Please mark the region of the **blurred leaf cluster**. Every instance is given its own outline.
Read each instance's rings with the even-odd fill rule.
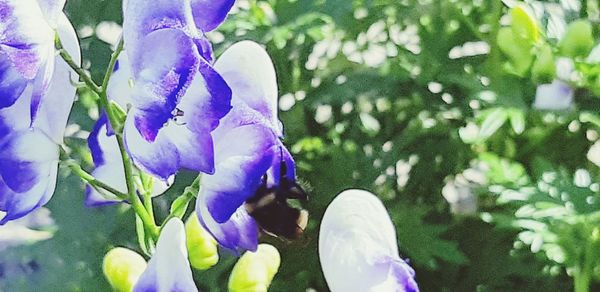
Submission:
[[[276,66],[280,93],[280,116],[285,126],[286,142],[296,157],[299,177],[310,187],[311,199],[307,207],[311,214],[306,238],[293,244],[265,238],[281,250],[281,268],[271,287],[272,291],[328,291],[319,267],[317,247],[319,220],[336,193],[348,188],[365,188],[381,196],[397,228],[400,252],[417,270],[417,280],[423,291],[568,291],[573,286],[571,277],[581,268],[597,278],[600,264],[600,192],[600,48],[600,12],[597,0],[513,1],[421,0],[238,0],[227,22],[207,36],[213,41],[217,56],[232,43],[249,38],[265,45]],[[63,287],[75,291],[106,290],[101,274],[101,257],[112,245],[136,246],[132,227],[117,219],[133,215],[124,208],[83,209],[82,188],[73,178],[65,179],[50,206],[59,229],[53,239],[30,246],[14,248],[0,255],[0,290],[53,288]],[[107,63],[111,48],[97,36],[99,24],[108,21],[121,23],[120,0],[68,0],[67,10],[82,39],[86,67],[99,79]],[[564,71],[556,65],[566,58],[574,65],[566,83],[574,89],[574,103],[564,110],[548,111],[533,107],[538,85],[550,82]],[[210,291],[224,291],[235,259],[225,254],[215,268],[196,274],[200,289]],[[71,119],[80,134],[91,128],[94,114],[93,102],[82,92]],[[159,214],[165,215],[170,202],[192,180],[184,174],[158,203]],[[89,160],[84,141],[75,134],[71,139],[83,161]],[[71,211],[59,211],[67,204],[73,207]]]

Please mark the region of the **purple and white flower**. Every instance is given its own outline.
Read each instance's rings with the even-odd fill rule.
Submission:
[[[0,210],[6,213],[0,224],[22,217],[48,202],[55,190],[59,155],[59,149],[75,94],[71,81],[76,75],[59,56],[55,56],[54,42],[55,28],[62,41],[64,47],[72,56],[75,62],[80,62],[80,52],[78,40],[74,30],[67,18],[61,11],[65,1],[54,1],[17,0],[13,1],[0,1],[0,56],[1,76],[0,89],[2,93],[0,111]]]
[[[277,116],[277,86],[275,70],[271,60],[266,51],[258,44],[248,41],[243,41],[233,45],[223,53],[215,64],[215,68],[228,83],[233,93],[231,112],[221,121],[219,126],[213,133],[215,140],[215,174],[203,176],[202,185],[198,196],[196,208],[200,221],[222,246],[234,250],[257,250],[259,230],[255,220],[249,215],[244,206],[245,201],[254,195],[266,176],[268,187],[278,186],[281,180],[280,163],[285,163],[287,171],[285,180],[295,182],[295,164],[290,154],[280,140],[283,135],[283,127]]]
[[[165,180],[182,168],[208,173],[214,173],[214,147],[211,133],[219,124],[219,120],[225,116],[231,108],[231,91],[223,79],[212,67],[212,47],[204,36],[204,32],[214,29],[226,16],[234,1],[164,0],[151,1],[141,0],[129,0],[124,2],[124,16],[123,35],[132,75],[133,87],[131,95],[131,108],[125,123],[124,136],[127,149],[137,166],[146,172]]]
[[[319,239],[319,256],[325,278],[331,291],[401,291],[406,292],[419,291],[414,270],[399,256],[395,229],[389,216],[382,202],[370,192],[355,189],[345,191],[338,195],[328,207],[321,223]]]
[[[193,279],[192,273],[188,259],[188,254],[186,246],[185,228],[183,222],[177,218],[173,218],[166,223],[162,230],[157,243],[156,250],[149,262],[146,269],[140,277],[133,289],[134,292],[159,291],[157,292],[180,291],[198,291]]]

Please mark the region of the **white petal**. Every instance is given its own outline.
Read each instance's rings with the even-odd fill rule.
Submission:
[[[147,268],[134,288],[134,291],[146,291],[151,288],[159,292],[184,291],[198,291],[195,285],[192,275],[186,245],[185,230],[182,220],[175,218],[168,221],[162,230],[157,244],[156,251],[149,262]]]
[[[64,132],[72,105],[75,97],[76,90],[71,82],[78,79],[76,73],[64,62],[60,56],[56,56],[56,60],[50,86],[47,92],[42,98],[33,126],[42,130],[58,144],[62,143]],[[81,54],[78,39],[73,27],[65,15],[61,13],[58,19],[58,26],[57,30],[64,47],[73,58],[76,64],[81,63]]]
[[[364,190],[348,190],[337,196],[327,209],[321,223],[319,241],[319,255],[324,274],[331,291],[398,291],[396,290],[379,290],[385,287],[394,287],[403,291],[417,286],[405,286],[407,281],[415,281],[410,277],[405,276],[414,272],[399,258],[396,240],[395,229],[385,208],[379,199],[374,195]],[[395,274],[398,267],[405,270],[401,277]]]
[[[231,88],[233,93],[233,97],[232,101],[234,108],[239,101],[245,103],[251,108],[263,114],[270,122],[272,128],[278,131],[277,135],[282,136],[282,130],[277,115],[277,105],[278,93],[275,69],[271,59],[265,49],[255,42],[249,41],[242,41],[233,45],[224,52],[219,58],[214,66],[216,70],[225,80]]]

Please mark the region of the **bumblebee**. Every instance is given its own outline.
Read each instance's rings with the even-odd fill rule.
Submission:
[[[290,200],[297,200],[304,203],[308,200],[308,196],[301,186],[294,181],[290,181],[286,176],[287,172],[287,166],[282,157],[280,164],[280,183],[272,187],[267,187],[267,175],[263,176],[261,185],[257,190],[254,195],[245,202],[246,211],[253,217],[263,231],[268,234],[277,237],[281,237],[288,240],[295,240],[301,238],[308,222],[308,211],[296,208],[290,205]]]

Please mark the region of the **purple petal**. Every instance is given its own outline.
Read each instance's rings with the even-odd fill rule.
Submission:
[[[148,173],[166,180],[174,174],[182,167],[192,170],[210,173],[214,172],[213,142],[209,132],[196,132],[192,131],[185,125],[180,125],[173,121],[163,128],[156,138],[154,142],[148,142],[141,136],[135,127],[131,117],[128,117],[125,126],[125,143],[128,151],[136,165]]]
[[[103,113],[95,125],[88,138],[88,144],[96,169],[91,173],[95,178],[124,193],[128,192],[124,174],[124,170],[117,141],[114,134],[108,134],[108,120],[106,114]],[[90,186],[86,187],[85,205],[89,207],[97,207],[122,201],[117,197],[108,193],[101,193]]]
[[[207,63],[212,64],[213,62],[213,50],[212,45],[208,39],[204,37],[195,40],[198,50],[199,54],[205,59]]]
[[[268,182],[269,186],[275,185],[279,185],[281,178],[281,162],[285,162],[286,175],[286,179],[291,182],[296,181],[295,168],[295,163],[291,155],[285,146],[281,144],[275,151],[275,158],[273,162],[272,167],[267,171]]]
[[[72,81],[77,79],[76,73],[64,62],[60,56],[56,56],[56,63],[52,68],[50,73],[51,79],[49,80],[50,84],[44,84],[43,87],[48,88],[44,92],[37,107],[32,99],[32,125],[46,133],[55,143],[62,143],[64,132],[74,99],[76,92],[76,88],[72,85]],[[79,43],[75,31],[73,27],[65,15],[61,13],[57,20],[58,26],[57,31],[60,37],[64,47],[72,56],[75,63],[79,64],[81,59]],[[54,60],[47,62],[54,64]],[[38,111],[33,111],[35,107]]]
[[[130,113],[125,121],[124,136],[125,144],[128,152],[136,165],[146,172],[161,178],[166,179],[175,173],[179,168],[179,156],[175,147],[170,141],[163,130],[154,142],[148,142],[139,132],[135,127],[132,113]]]
[[[29,80],[25,78],[18,72],[13,67],[12,62],[5,56],[0,56],[0,109],[7,107],[12,106],[21,95],[29,83]]]
[[[31,87],[28,87],[12,106],[5,108],[0,108],[0,145],[4,139],[14,132],[24,130],[30,127],[30,108],[29,106],[32,92]]]
[[[18,219],[28,214],[37,208],[46,204],[53,194],[56,186],[56,180],[59,166],[55,163],[49,166],[46,177],[28,191],[23,193],[19,193],[15,192],[6,185],[0,176],[0,210],[6,213],[5,217],[0,220],[0,225],[3,225],[12,220]]]
[[[107,184],[123,193],[127,193],[127,188],[124,173],[123,164],[119,147],[115,136],[108,124],[108,119],[104,113],[94,127],[88,138],[88,143],[96,169],[92,173],[93,176],[104,183]],[[85,205],[89,207],[95,207],[122,202],[120,198],[108,193],[101,193],[87,185],[86,192]],[[153,178],[152,189],[152,196],[156,196],[161,194],[168,188],[168,184],[173,182],[165,182]]]
[[[396,260],[391,263],[391,268],[392,278],[397,280],[397,286],[403,287],[405,292],[418,292],[419,290],[418,285],[414,279],[415,275],[415,271],[408,264],[402,260]]]
[[[259,44],[249,41],[242,41],[233,45],[224,52],[219,58],[214,66],[216,71],[220,73],[230,87],[234,95],[232,103],[234,107],[238,107],[238,103],[243,103],[250,108],[260,113],[268,124],[279,137],[283,136],[283,130],[277,116],[277,100],[278,96],[276,76],[274,67],[270,58],[266,51]]]
[[[161,41],[158,38],[154,44],[148,43],[145,39],[154,32],[160,30],[177,30],[188,35],[195,38],[199,37],[194,24],[190,5],[189,1],[181,0],[157,0],[153,1],[141,0],[129,0],[124,3],[124,15],[123,34],[124,40],[127,45],[127,51],[134,70],[134,77],[137,79],[141,69],[145,69],[143,62],[153,62],[161,59],[146,59],[144,56],[147,52],[156,50],[155,45],[170,48],[175,52],[180,48],[174,49],[173,45],[177,43],[168,38]]]
[[[214,151],[213,140],[209,132],[201,131],[191,131],[187,125],[179,125],[171,122],[168,126],[163,129],[165,135],[173,146],[178,157],[179,164],[178,168],[184,168],[200,172],[209,173],[214,173]]]
[[[249,125],[234,129],[217,142],[215,156],[216,162],[215,173],[204,177],[200,193],[205,199],[209,212],[218,223],[226,222],[230,217],[258,188],[264,175],[271,166],[275,157],[274,148],[277,144],[277,140],[270,129],[259,125]]]
[[[36,208],[45,204],[53,194],[56,182],[59,148],[44,134],[37,130],[25,130],[16,132],[5,138],[3,143],[0,147],[3,151],[0,154],[0,210],[7,213],[0,224],[22,217]]]
[[[95,165],[100,165],[105,164],[104,152],[103,151],[100,142],[103,136],[101,135],[108,136],[107,132],[107,128],[108,120],[106,113],[103,112],[90,133],[87,140],[88,142],[88,146],[90,149],[93,161]]]
[[[27,191],[34,187],[41,180],[47,176],[48,169],[47,165],[58,161],[58,146],[39,130],[25,130],[16,132],[5,138],[0,146],[1,151],[0,156],[0,174],[3,178],[6,185],[16,192],[22,193]]]
[[[178,107],[182,112],[182,116],[178,117],[176,121],[186,125],[191,131],[202,133],[208,133],[213,131],[220,125],[220,120],[230,112],[231,108],[231,99],[232,93],[229,87],[217,72],[207,63],[201,59],[200,70],[203,78],[196,78],[192,83],[186,94],[183,97]]]
[[[45,19],[41,9],[36,0],[0,0],[0,49],[11,61],[16,70],[26,79],[33,79],[42,65],[48,58],[46,52],[54,46],[54,32]]]
[[[205,32],[212,31],[222,23],[233,6],[236,0],[191,0],[192,10],[194,18],[196,24],[201,30]]]
[[[172,29],[166,29],[153,32],[142,40],[144,50],[136,53],[140,55],[131,55],[136,51],[128,50],[130,60],[137,58],[136,62],[132,61],[132,67],[135,81],[135,85],[132,99],[134,107],[138,109],[135,113],[135,123],[136,127],[147,141],[154,141],[160,129],[173,117],[178,103],[193,79],[199,68],[200,57],[196,49],[194,42],[181,31]]]
[[[185,229],[182,221],[178,218],[170,219],[163,228],[160,235],[157,243],[156,250],[149,262],[147,268],[141,276],[133,289],[134,292],[153,291],[198,291],[193,279],[192,273],[188,259],[188,254],[186,246]]]
[[[244,206],[240,206],[232,216],[225,223],[217,223],[207,209],[206,198],[201,192],[198,198],[196,205],[196,210],[200,222],[204,227],[215,239],[220,245],[235,252],[245,250],[256,251],[258,244],[258,226],[255,221],[246,211]]]

